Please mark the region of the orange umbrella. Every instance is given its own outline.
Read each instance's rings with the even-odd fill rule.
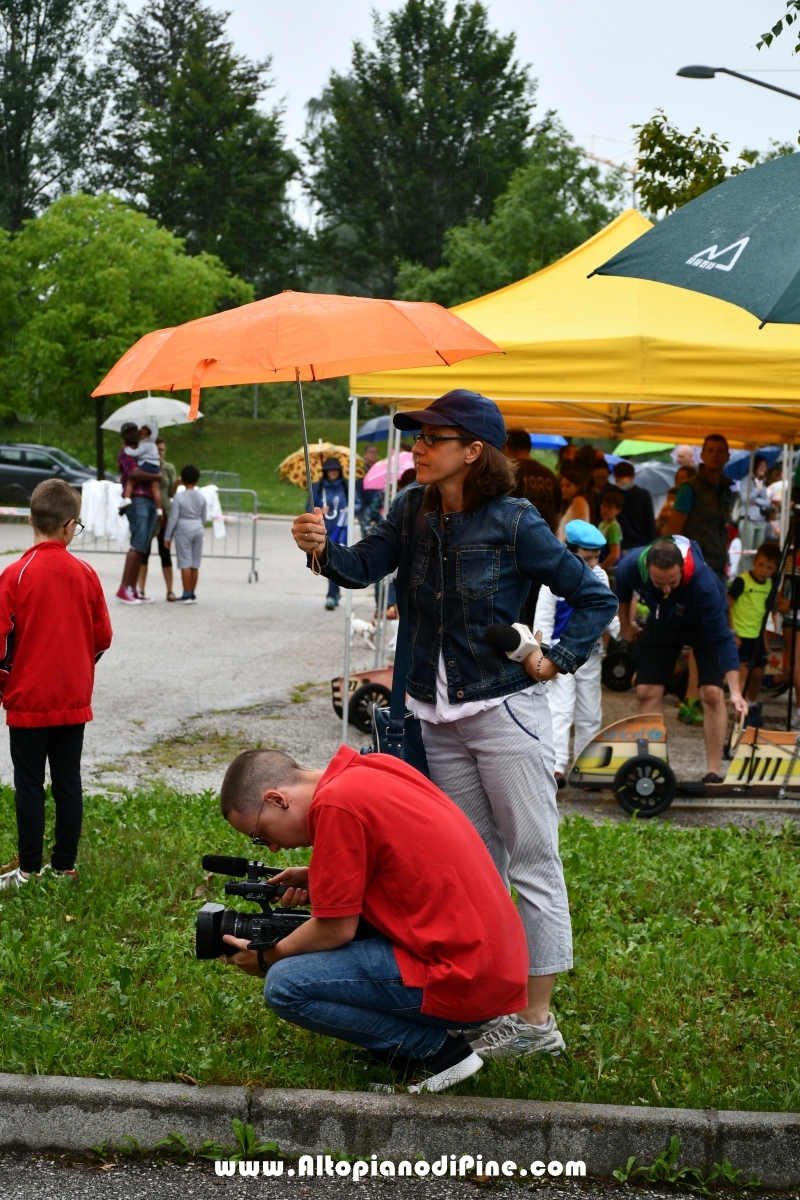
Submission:
[[[97,396],[124,392],[191,389],[190,420],[197,415],[201,387],[296,380],[304,443],[307,447],[301,381],[420,366],[449,365],[474,356],[502,352],[498,346],[455,315],[436,304],[287,291],[275,296],[144,336],[126,352],[91,395]],[[306,469],[311,497],[311,470]]]

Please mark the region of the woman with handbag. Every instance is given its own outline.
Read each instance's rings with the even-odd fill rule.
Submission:
[[[477,1034],[472,1047],[484,1057],[520,1056],[542,1051],[557,1055],[565,1044],[548,1006],[557,974],[572,967],[571,927],[562,866],[558,851],[558,821],[551,722],[545,683],[559,672],[575,673],[617,611],[616,597],[553,534],[528,500],[513,497],[515,465],[502,454],[506,433],[502,416],[494,402],[461,388],[438,399],[425,410],[395,415],[396,427],[416,432],[415,458],[418,484],[405,490],[368,538],[349,549],[326,538],[321,512],[297,517],[292,532],[310,567],[317,561],[324,575],[344,587],[363,588],[397,568],[401,615],[407,630],[406,688],[413,715],[420,721],[430,777],[472,821],[485,842],[503,879],[516,888],[530,956],[527,1008],[512,1016],[499,1018]],[[491,624],[514,624],[532,583],[545,584],[574,609],[559,643],[544,654],[537,648],[520,664],[492,648],[484,638]]]

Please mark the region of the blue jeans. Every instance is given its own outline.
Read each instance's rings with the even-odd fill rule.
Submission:
[[[156,516],[155,502],[150,496],[134,495],[130,506],[127,510],[127,517],[130,525],[131,535],[131,549],[143,554],[148,554],[155,526]]]
[[[446,1039],[445,1029],[458,1027],[458,1021],[420,1013],[423,997],[422,988],[407,987],[403,984],[391,942],[381,936],[368,940],[354,941],[338,949],[301,955],[281,960],[270,968],[264,987],[265,1001],[279,1017],[304,1028],[376,1051],[391,1051],[402,1057],[428,1058],[441,1049]]]

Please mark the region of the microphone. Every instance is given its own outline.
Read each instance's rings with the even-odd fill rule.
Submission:
[[[212,855],[204,855],[202,859],[202,868],[208,872],[236,877],[246,877],[248,868],[248,860],[243,857]]]
[[[496,624],[488,627],[485,633],[485,642],[499,653],[505,653],[510,660],[521,663],[539,644],[528,627],[518,622],[512,625]],[[550,647],[542,646],[543,653],[547,651]]]

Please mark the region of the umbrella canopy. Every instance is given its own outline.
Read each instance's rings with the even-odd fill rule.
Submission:
[[[367,421],[357,430],[357,440],[376,441],[387,440],[390,428],[391,419],[389,415],[384,415]]]
[[[369,490],[381,490],[386,488],[388,459],[376,461],[364,477],[364,487]],[[414,455],[408,451],[401,451],[399,455],[399,462],[397,468],[397,480],[408,470],[415,467]]]
[[[734,451],[725,467],[725,475],[735,481],[744,479],[749,473],[751,456],[749,451]],[[766,459],[769,467],[773,467],[781,456],[781,446],[767,446],[756,450],[754,455],[760,455]]]
[[[350,452],[348,447],[326,442],[321,442],[309,446],[309,457],[311,468],[311,483],[317,483],[322,478],[322,467],[325,460],[331,457],[338,459],[341,465],[344,478],[349,478],[350,464]],[[304,448],[301,447],[283,460],[277,468],[280,479],[290,482],[303,489],[307,489],[307,483]],[[356,478],[364,476],[364,463],[360,456],[356,456]]]
[[[615,447],[615,453],[623,458],[656,453],[674,448],[675,442],[660,442],[642,441],[631,439],[625,439]]]
[[[568,444],[564,437],[557,435],[540,434],[535,432],[531,434],[531,448],[536,449],[557,449]]]
[[[93,392],[93,396],[158,388],[171,391],[192,388],[192,410],[196,411],[201,387],[265,382],[304,381],[343,376],[357,371],[390,370],[399,367],[449,365],[476,355],[501,353],[499,347],[456,315],[435,304],[287,291],[269,298],[146,335],[127,351]]]
[[[732,445],[753,445],[769,440],[800,440],[800,327],[772,325],[759,332],[757,319],[728,303],[644,280],[621,278],[586,278],[598,265],[642,237],[651,226],[640,213],[629,209],[579,248],[530,277],[452,310],[503,347],[506,355],[481,358],[454,366],[446,373],[420,369],[350,377],[351,393],[385,403],[416,405],[454,387],[469,387],[497,401],[509,427],[538,432],[606,438],[645,438],[656,441],[701,441],[707,431],[722,429]]]
[[[746,171],[711,189],[664,219],[649,233],[595,269],[594,273],[654,281],[697,292],[737,305],[766,323],[800,324],[800,154],[788,154]]]
[[[129,402],[113,412],[102,424],[102,429],[119,432],[125,423],[132,422],[138,426],[149,425],[154,420],[159,429],[189,423],[189,405],[170,397],[149,396]],[[196,417],[201,418],[203,413],[198,412]]]
[[[656,461],[642,463],[635,468],[635,481],[636,485],[643,488],[655,496],[665,495],[674,484],[677,468],[674,463],[663,463]]]

